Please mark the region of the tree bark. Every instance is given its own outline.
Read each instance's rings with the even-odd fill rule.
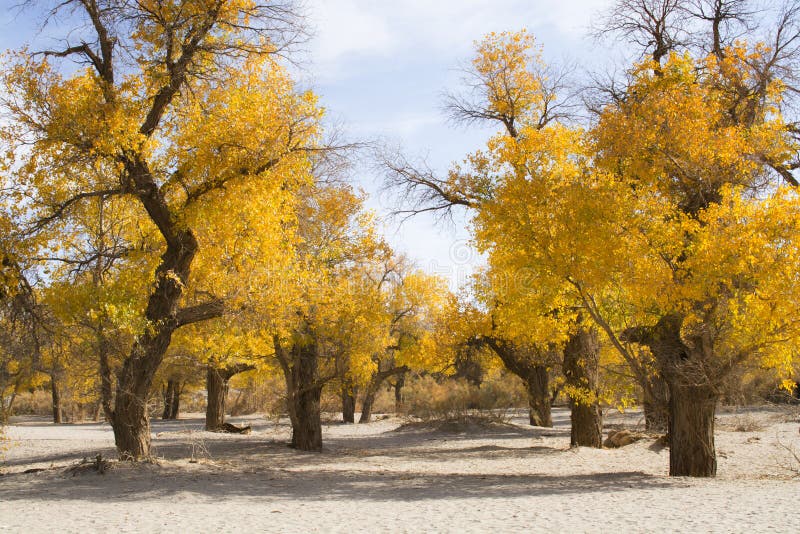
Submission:
[[[51,390],[52,406],[53,422],[60,425],[63,421],[63,406],[59,383],[54,373],[51,377]]]
[[[291,368],[293,389],[289,394],[290,414],[292,422],[292,437],[291,446],[302,451],[322,451],[322,440],[320,404],[322,386],[318,380],[318,357],[316,343],[295,343],[293,350],[294,354],[294,364]]]
[[[214,431],[222,428],[224,424],[225,404],[225,399],[227,392],[227,384],[225,379],[223,378],[222,371],[212,366],[208,366],[206,383],[207,393],[207,403],[205,429],[209,431]]]
[[[408,367],[403,366],[399,367],[394,367],[383,371],[379,371],[373,374],[367,386],[364,397],[362,401],[362,408],[359,423],[366,423],[370,422],[375,399],[379,391],[381,386],[386,379],[394,375],[402,374],[408,371]]]
[[[361,414],[359,419],[359,423],[369,423],[371,419],[372,411],[374,403],[380,384],[375,384],[373,380],[371,380],[366,389],[362,402]]]
[[[174,378],[169,378],[165,387],[163,397],[163,405],[162,420],[171,420],[177,418],[177,413],[175,412],[176,398],[178,394],[177,387],[177,382]]]
[[[529,416],[529,421],[532,426],[552,427],[551,405],[549,383],[549,374],[546,366],[533,366],[528,374],[528,378],[524,381],[528,394],[530,411]]]
[[[156,284],[149,298],[145,314],[149,327],[137,337],[130,354],[125,360],[118,376],[112,423],[115,435],[115,441],[120,458],[128,460],[146,459],[150,457],[150,428],[146,405],[153,379],[169,346],[173,334],[179,326],[178,315],[178,304],[182,295],[184,285],[189,277],[190,266],[197,249],[197,242],[190,230],[179,230],[177,235],[172,234],[156,274]],[[160,192],[152,193],[160,197]],[[170,231],[174,229],[170,221]],[[172,217],[165,213],[164,217]]]
[[[352,384],[343,384],[341,394],[342,404],[343,422],[346,423],[351,424],[355,422],[355,413],[356,401],[354,388]]]
[[[690,338],[685,343],[681,333],[684,318],[679,313],[663,316],[655,326],[632,329],[627,335],[630,339],[649,347],[668,386],[669,398],[670,476],[715,477],[717,467],[714,438],[714,419],[719,394],[714,382],[723,379],[724,370],[709,368],[713,345],[701,327],[686,334]]]
[[[395,394],[395,412],[399,414],[404,412],[404,397],[402,391],[405,385],[406,373],[400,373],[397,378],[394,386]]]
[[[668,431],[669,425],[669,387],[665,380],[659,376],[655,376],[650,379],[648,384],[643,389],[643,408],[645,420],[645,429],[648,431],[659,432]]]
[[[229,385],[229,380],[235,375],[247,371],[255,369],[254,365],[244,364],[239,364],[233,365],[223,368],[211,364],[207,366],[207,378],[206,382],[207,392],[207,400],[205,429],[208,431],[235,431],[242,430],[225,423],[225,406]],[[177,395],[181,392],[178,390]]]
[[[184,386],[179,380],[176,380],[173,397],[172,398],[171,408],[170,419],[176,420],[179,418],[180,402],[181,396]]]
[[[564,372],[569,390],[568,394],[571,411],[571,447],[582,446],[598,448],[602,448],[602,414],[600,409],[598,397],[599,361],[599,343],[596,329],[581,327],[568,341],[564,350]]]
[[[718,398],[716,392],[709,386],[695,386],[673,383],[671,387],[670,408],[671,413],[669,438],[670,442],[670,476],[712,477],[716,475],[717,465],[714,436],[714,423],[716,407]]]

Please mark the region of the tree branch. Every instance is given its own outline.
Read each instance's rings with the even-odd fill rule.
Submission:
[[[176,318],[179,327],[220,317],[225,313],[226,309],[224,301],[220,299],[215,300],[192,306],[179,309]]]

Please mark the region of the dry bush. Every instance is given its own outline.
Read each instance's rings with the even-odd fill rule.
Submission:
[[[720,428],[725,430],[737,432],[757,432],[765,430],[766,427],[764,421],[753,415],[744,413],[746,414],[738,414],[726,419],[722,420],[719,425]]]
[[[471,384],[462,379],[446,379],[438,381],[429,376],[412,379],[407,387],[405,404],[406,414],[424,421],[449,421],[469,423],[479,419],[487,419],[501,421],[506,419],[510,410],[519,406],[519,395],[517,390],[507,382],[499,380],[483,383],[480,387]]]
[[[726,377],[725,381],[720,385],[721,403],[728,406],[749,406],[761,404],[765,401],[779,404],[799,402],[794,396],[781,386],[781,381],[777,379],[773,371],[761,369],[742,368],[736,370]]]
[[[33,391],[20,392],[17,396],[13,408],[14,414],[21,415],[30,415],[45,416],[52,415],[52,397],[50,391],[38,389]]]
[[[100,406],[98,402],[91,398],[84,398],[66,389],[62,390],[62,419],[64,423],[74,422],[99,421],[102,417]],[[32,391],[19,392],[13,406],[13,415],[20,415],[53,417],[52,395],[50,389],[36,389]]]
[[[286,393],[285,384],[282,378],[265,374],[253,373],[248,373],[239,377],[235,377],[236,381],[232,383],[226,403],[232,416],[245,415],[257,413],[265,413],[276,416],[287,413],[285,399]]]

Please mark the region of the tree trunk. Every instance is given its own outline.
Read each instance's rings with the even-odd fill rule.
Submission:
[[[302,451],[322,451],[322,440],[320,403],[322,387],[318,380],[318,361],[317,348],[314,343],[304,344],[300,342],[293,347],[294,357],[294,364],[291,369],[293,390],[289,392],[290,413],[292,421],[292,437],[291,446]]]
[[[372,411],[375,399],[379,389],[380,384],[373,378],[368,385],[363,398],[360,418],[358,423],[370,423]]]
[[[99,422],[102,414],[102,403],[98,401],[94,404],[93,409],[93,421],[95,422]]]
[[[206,382],[207,392],[207,403],[205,429],[209,431],[214,431],[218,430],[224,426],[225,408],[225,400],[227,392],[227,381],[224,375],[224,371],[213,366],[209,365],[207,368],[207,378]]]
[[[409,371],[408,366],[401,366],[399,367],[394,367],[381,371],[380,370],[373,374],[367,386],[364,397],[362,401],[362,408],[359,423],[366,423],[370,422],[373,407],[375,399],[379,391],[381,386],[385,380],[394,375],[401,375]]]
[[[600,409],[598,397],[599,361],[599,343],[596,330],[582,327],[568,341],[564,350],[564,372],[569,389],[568,393],[571,412],[571,447],[582,446],[598,448],[602,448],[602,414]]]
[[[344,384],[341,393],[342,404],[343,422],[351,424],[355,422],[355,407],[356,405],[355,392],[352,384]]]
[[[486,343],[501,360],[507,370],[519,377],[525,385],[528,394],[530,411],[529,416],[530,424],[536,426],[552,427],[551,404],[548,369],[544,362],[554,359],[555,350],[549,349],[543,351],[538,348],[514,343],[501,339],[490,337],[486,337],[481,340]]]
[[[654,327],[640,327],[630,330],[629,339],[649,347],[668,386],[669,399],[670,476],[715,477],[717,467],[714,438],[714,420],[718,394],[714,384],[723,378],[723,372],[710,369],[708,360],[713,354],[713,344],[704,328],[699,327],[685,334],[690,339],[685,343],[682,335],[683,315],[671,314],[662,317]]]
[[[643,389],[643,408],[645,420],[645,428],[647,431],[658,432],[668,431],[669,425],[669,389],[665,380],[661,376],[656,376],[651,378]]]
[[[150,446],[151,440],[149,420],[147,414],[146,395],[128,394],[122,393],[118,390],[115,404],[114,417],[112,425],[115,436],[115,442],[120,459],[124,461],[133,461],[150,459]]]
[[[406,373],[400,373],[397,378],[394,386],[395,394],[395,412],[399,414],[404,412],[404,401],[403,397],[402,390],[405,384]]]
[[[249,433],[250,427],[238,427],[225,423],[225,406],[229,388],[229,381],[234,375],[255,369],[255,366],[248,364],[235,364],[221,369],[210,363],[207,367],[207,378],[206,383],[207,393],[206,421],[205,426],[206,430],[218,432]],[[183,387],[176,380],[175,393],[172,404],[176,419],[179,409],[179,400]]]
[[[670,476],[712,477],[716,475],[717,465],[714,437],[714,423],[717,400],[717,395],[712,388],[705,386],[681,385],[673,382],[671,386],[670,405]]]
[[[179,419],[180,402],[181,396],[184,386],[181,382],[176,380],[176,382],[172,399],[171,408],[170,419],[175,420]]]
[[[173,414],[173,410],[174,398],[176,394],[176,381],[170,377],[167,382],[163,395],[163,406],[162,419],[167,420],[174,419]]]
[[[546,366],[533,366],[525,381],[526,388],[528,393],[530,410],[529,421],[532,426],[553,427],[551,412],[551,408],[548,370]]]
[[[58,381],[55,375],[51,375],[51,388],[52,406],[53,422],[60,425],[63,421],[63,409],[61,393]]]

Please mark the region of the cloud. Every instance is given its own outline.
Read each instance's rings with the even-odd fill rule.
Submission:
[[[314,2],[310,16],[312,25],[315,29],[312,52],[316,62],[323,64],[339,61],[357,55],[381,55],[387,53],[392,47],[391,38],[385,14],[375,10],[364,9],[364,2],[359,0],[337,0],[335,1]]]
[[[341,77],[347,74],[349,61],[382,60],[395,61],[412,53],[421,53],[449,58],[460,58],[469,54],[473,42],[489,31],[515,30],[526,27],[537,33],[543,32],[562,40],[578,41],[584,37],[592,15],[609,4],[609,0],[475,0],[399,0],[390,2],[383,0],[333,0],[314,3],[311,8],[311,20],[317,31],[312,51],[315,68],[326,75],[338,72]]]

